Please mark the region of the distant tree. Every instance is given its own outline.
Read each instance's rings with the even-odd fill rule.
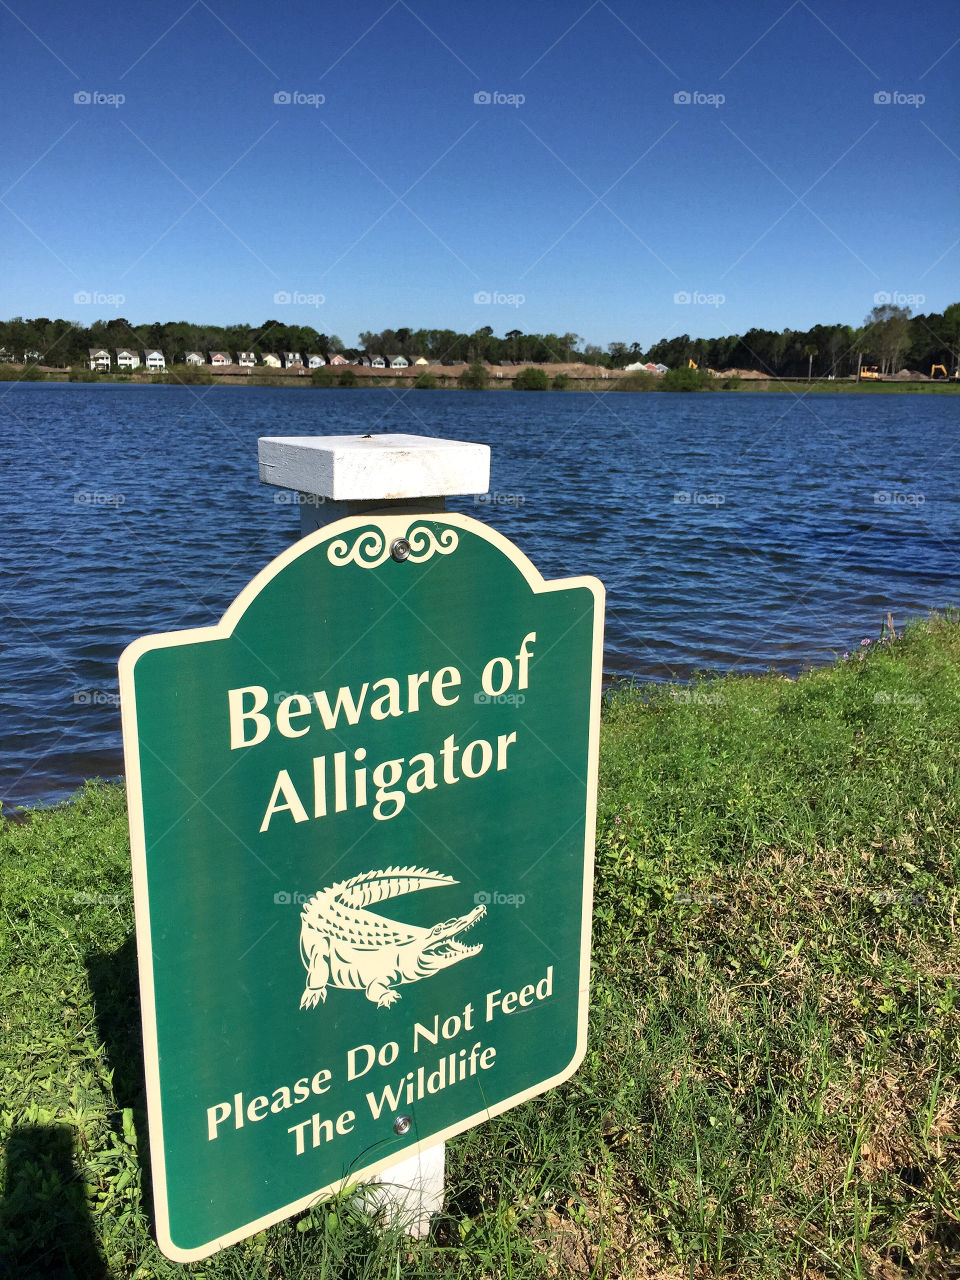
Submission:
[[[489,383],[489,376],[486,368],[481,361],[475,361],[458,376],[458,385],[463,389],[478,390],[487,388]]]
[[[551,386],[553,390],[568,390],[570,386],[571,380],[568,374],[561,372],[554,376]]]
[[[807,343],[804,347],[804,353],[808,358],[808,369],[807,378],[809,382],[812,378],[812,364],[814,357],[819,354],[819,348],[814,344]]]
[[[542,368],[526,367],[519,372],[513,382],[514,389],[521,390],[543,391],[549,389],[549,377]]]
[[[413,383],[414,389],[436,389],[438,385],[436,377],[428,373],[419,374]]]
[[[341,387],[355,387],[358,381],[356,373],[350,368],[345,368],[340,373],[338,377],[338,385]]]
[[[663,391],[674,392],[692,392],[710,389],[713,382],[712,376],[707,371],[684,367],[669,370],[661,379],[660,387]]]
[[[902,366],[903,358],[910,345],[910,308],[889,304],[882,304],[874,307],[865,320],[866,329],[864,335],[867,353],[875,357],[883,374],[897,373]]]

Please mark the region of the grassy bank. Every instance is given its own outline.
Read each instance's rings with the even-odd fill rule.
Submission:
[[[151,1240],[140,1170],[144,1137],[126,828],[121,791],[90,785],[75,803],[1,825],[0,1136],[5,1148],[2,1247],[13,1276],[274,1277],[687,1277],[947,1277],[960,1275],[960,946],[957,935],[960,808],[960,618],[952,616],[861,647],[845,661],[797,679],[732,677],[690,686],[621,688],[608,696],[603,727],[591,1040],[585,1065],[567,1085],[455,1140],[448,1148],[448,1213],[430,1241],[418,1245],[375,1229],[348,1196],[187,1270],[162,1260]]]

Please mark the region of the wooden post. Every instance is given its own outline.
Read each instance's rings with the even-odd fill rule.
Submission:
[[[447,496],[487,493],[489,486],[490,446],[445,439],[401,434],[259,438],[258,444],[260,481],[298,493],[302,536],[343,517],[388,511],[414,514],[444,511]],[[445,1143],[417,1147],[412,1155],[383,1174],[364,1196],[371,1209],[382,1209],[412,1237],[421,1238],[429,1232],[430,1220],[443,1207]]]

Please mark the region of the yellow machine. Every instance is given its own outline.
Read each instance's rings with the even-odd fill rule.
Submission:
[[[936,379],[938,374],[943,378],[956,381],[960,379],[960,370],[951,375],[947,371],[946,367],[942,364],[932,364],[930,372],[931,379]]]
[[[877,365],[862,367],[860,371],[860,380],[881,380],[881,374]]]
[[[691,358],[689,358],[687,367],[693,369],[699,368],[695,361]]]

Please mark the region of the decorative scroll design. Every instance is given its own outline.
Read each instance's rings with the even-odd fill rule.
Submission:
[[[351,546],[345,538],[339,538],[330,543],[327,550],[328,560],[332,565],[342,566],[352,562],[363,568],[375,568],[384,563],[391,555],[390,546],[382,530],[377,528],[369,528],[362,531]],[[416,525],[408,530],[406,537],[410,547],[409,562],[420,564],[430,560],[434,554],[448,555],[457,548],[459,540],[456,530],[449,527],[441,529],[438,536],[426,525]]]
[[[366,529],[358,537],[351,548],[345,539],[338,539],[330,543],[327,553],[329,562],[336,566],[346,565],[352,561],[361,567],[372,568],[379,566],[389,557],[390,553],[383,531],[377,529]]]
[[[459,540],[457,532],[452,528],[442,529],[438,537],[429,529],[421,525],[410,529],[406,536],[411,548],[409,560],[415,563],[422,563],[429,560],[435,553],[446,555],[451,553],[457,548]]]

